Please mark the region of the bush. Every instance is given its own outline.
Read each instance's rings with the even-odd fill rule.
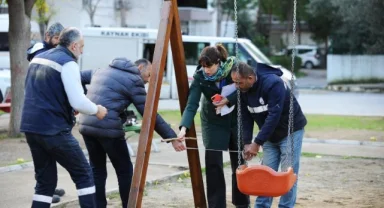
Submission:
[[[278,65],[280,65],[284,67],[289,70],[291,70],[291,56],[273,56],[269,58],[271,60],[273,64]],[[295,62],[294,69],[295,74],[298,74],[301,68],[302,63],[301,58],[300,58],[296,56],[295,58]]]

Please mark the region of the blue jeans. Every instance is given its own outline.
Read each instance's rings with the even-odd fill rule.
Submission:
[[[126,142],[124,138],[116,138],[114,139],[98,137],[94,137],[83,135],[84,140],[88,151],[90,162],[94,177],[95,181],[96,189],[96,194],[97,208],[103,208],[107,207],[106,195],[105,188],[107,176],[107,154],[115,170],[118,180],[119,187],[120,197],[122,201],[122,207],[126,208],[128,203],[129,195],[130,188],[133,174],[133,165],[131,161]]]
[[[304,130],[298,130],[293,133],[294,147],[294,156],[295,157],[291,158],[292,154],[291,155],[292,150],[291,143],[286,136],[282,141],[276,143],[272,143],[268,141],[264,143],[263,148],[263,165],[266,165],[277,171],[281,162],[281,169],[285,171],[287,167],[292,166],[289,159],[293,159],[293,167],[294,171],[298,176],[303,136],[304,136]],[[279,203],[279,208],[293,208],[296,202],[297,184],[298,178],[294,185],[289,192],[282,196],[281,197]],[[273,197],[266,197],[258,196],[255,203],[255,208],[267,208],[271,207],[272,203]]]
[[[57,170],[56,161],[70,173],[72,179],[76,185],[80,206],[83,208],[92,208],[96,206],[95,191],[95,187],[90,166],[83,153],[79,145],[78,141],[74,138],[70,132],[63,132],[59,134],[51,136],[29,133],[25,133],[27,141],[31,151],[35,170],[35,178],[37,182],[35,189],[35,193],[33,197],[32,208],[49,208],[51,204],[53,195],[57,184]]]

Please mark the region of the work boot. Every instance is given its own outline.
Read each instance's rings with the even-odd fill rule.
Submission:
[[[60,197],[62,197],[65,193],[64,189],[55,189],[54,195],[56,195]]]
[[[60,202],[60,196],[57,195],[53,195],[52,199],[52,203],[56,203]]]

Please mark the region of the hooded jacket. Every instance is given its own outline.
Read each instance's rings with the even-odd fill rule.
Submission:
[[[108,138],[124,138],[125,134],[123,127],[126,118],[125,113],[128,106],[133,103],[141,115],[143,115],[145,106],[146,94],[144,83],[140,75],[139,69],[130,61],[124,58],[115,58],[106,69],[101,69],[92,71],[90,70],[82,72],[82,84],[90,84],[87,90],[87,97],[92,101],[107,108],[108,112],[105,118],[99,121],[96,116],[92,116],[81,114],[79,119],[80,129],[80,133],[88,136]],[[156,132],[163,138],[175,138],[176,134],[162,118],[159,114],[156,118],[155,128]]]
[[[282,71],[265,64],[258,63],[255,71],[257,79],[249,91],[241,93],[241,106],[244,136],[243,137],[244,143],[249,145],[252,141],[254,122],[256,122],[260,130],[253,142],[262,145],[267,141],[275,143],[280,141],[288,135],[288,124],[290,100],[290,89],[281,78],[282,74]],[[295,97],[293,99],[293,112],[294,116],[293,120],[294,124],[294,131],[303,129],[307,122],[306,118],[303,113],[300,106]]]

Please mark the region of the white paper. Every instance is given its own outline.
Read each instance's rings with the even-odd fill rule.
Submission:
[[[228,96],[234,92],[236,91],[236,87],[234,82],[233,84],[224,86],[222,89],[222,93],[220,94],[224,97],[226,97]],[[227,105],[225,105],[219,110],[221,111],[216,113],[219,114],[220,112],[221,116],[223,116],[230,113],[234,110],[235,106],[234,104],[232,107],[229,108]]]
[[[236,87],[234,82],[233,84],[224,86],[222,89],[222,91],[221,95],[225,97],[226,97],[231,94],[235,91],[236,91]]]

